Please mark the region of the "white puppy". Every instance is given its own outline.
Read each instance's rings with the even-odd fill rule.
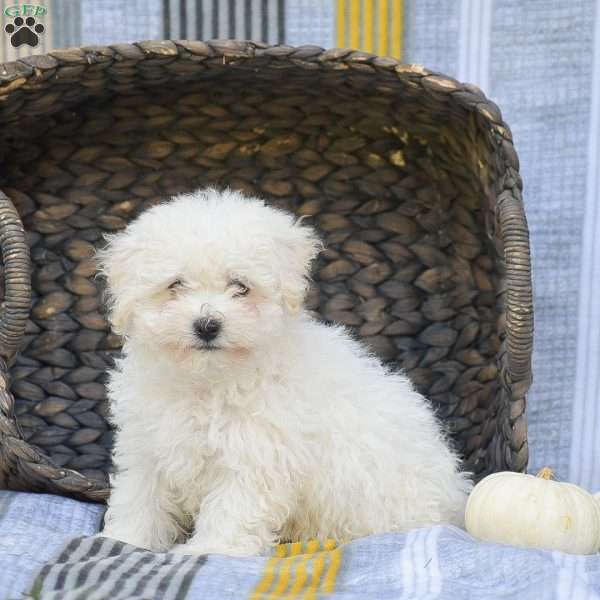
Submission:
[[[110,378],[109,391],[117,434],[114,456],[116,471],[103,534],[156,551],[166,551],[192,531],[189,540],[175,549],[190,554],[218,553],[248,555],[264,552],[279,541],[333,538],[342,541],[379,532],[397,531],[444,522],[461,524],[469,484],[428,403],[401,373],[390,371],[340,327],[325,326],[309,317],[302,309],[311,263],[322,245],[312,229],[297,222],[292,215],[231,191],[206,190],[180,196],[145,212],[99,254],[108,283],[111,320],[115,330],[125,337],[123,356]]]

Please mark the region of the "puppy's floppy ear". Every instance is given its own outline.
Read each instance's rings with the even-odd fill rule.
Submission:
[[[134,261],[140,250],[139,243],[129,231],[104,237],[108,244],[102,249],[96,251],[96,258],[99,270],[99,274],[104,276],[107,282],[106,297],[109,313],[109,318],[114,331],[120,335],[125,335],[128,331],[134,314],[136,301],[135,289],[138,270]]]
[[[323,248],[323,243],[313,228],[296,220],[285,233],[285,235],[276,240],[276,250],[280,265],[281,294],[284,305],[290,313],[295,314],[301,309],[309,284],[311,262]]]

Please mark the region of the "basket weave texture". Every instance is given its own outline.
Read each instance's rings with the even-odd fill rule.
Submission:
[[[517,154],[499,109],[476,88],[421,68],[351,50],[275,46],[229,41],[200,42],[166,41],[64,50],[0,65],[0,242],[3,258],[3,297],[0,320],[0,486],[60,493],[92,500],[106,499],[112,433],[106,419],[105,375],[122,343],[111,331],[102,310],[102,282],[97,279],[92,255],[104,234],[120,230],[141,211],[170,195],[207,185],[228,186],[266,198],[274,205],[308,217],[328,246],[315,264],[308,307],[323,319],[348,325],[387,362],[401,366],[433,403],[477,478],[497,470],[523,470],[527,463],[525,396],[531,381],[532,301],[528,231],[523,208]]]

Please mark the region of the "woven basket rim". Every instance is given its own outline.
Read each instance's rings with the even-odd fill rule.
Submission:
[[[454,78],[416,63],[406,63],[390,56],[381,56],[360,50],[338,47],[327,49],[314,45],[291,46],[278,44],[272,45],[251,41],[228,39],[217,39],[206,41],[170,40],[145,40],[137,42],[105,45],[90,45],[53,50],[44,54],[36,54],[0,63],[0,95],[9,94],[37,80],[36,90],[52,83],[52,79],[40,77],[47,72],[60,67],[84,66],[89,67],[112,61],[131,61],[138,63],[154,59],[170,59],[188,60],[199,63],[209,59],[222,58],[224,67],[259,58],[291,62],[304,66],[311,65],[334,66],[338,63],[349,67],[370,67],[373,71],[394,72],[401,78],[426,78],[426,87],[436,92],[445,93],[468,92],[472,97],[468,105],[486,104],[488,109],[483,115],[490,123],[507,126],[497,105],[490,100],[478,86],[470,83],[462,83]],[[512,136],[502,131],[503,137],[512,140]]]

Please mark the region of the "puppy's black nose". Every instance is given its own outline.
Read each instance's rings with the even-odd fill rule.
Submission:
[[[197,337],[204,341],[209,342],[217,337],[221,328],[221,323],[219,320],[207,318],[203,318],[195,321],[194,324],[194,331]]]

